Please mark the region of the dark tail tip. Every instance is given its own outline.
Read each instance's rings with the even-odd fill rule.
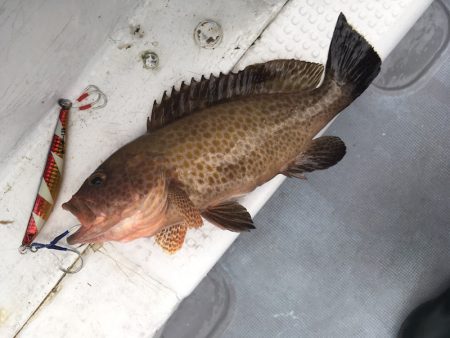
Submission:
[[[327,72],[341,85],[350,87],[354,98],[358,97],[370,84],[380,71],[381,59],[371,45],[365,39],[365,38],[352,28],[347,22],[345,16],[341,13],[338,18],[335,28],[330,46],[327,63]]]

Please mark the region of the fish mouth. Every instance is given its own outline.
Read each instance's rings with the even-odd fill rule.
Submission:
[[[87,232],[88,228],[83,226],[81,226],[76,232],[68,237],[67,238],[66,240],[69,245],[80,244],[88,243],[88,241],[86,237],[85,239]]]
[[[67,238],[67,242],[71,245],[76,244],[87,243],[92,236],[92,231],[89,231],[92,227],[97,218],[95,214],[89,206],[85,202],[74,196],[71,200],[63,204],[62,203],[62,208],[72,213],[80,222],[81,226],[75,233],[71,235]]]

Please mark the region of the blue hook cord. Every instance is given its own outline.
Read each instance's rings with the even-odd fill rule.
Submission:
[[[61,270],[66,273],[75,273],[80,271],[83,266],[83,258],[81,257],[81,253],[77,250],[72,248],[66,247],[59,245],[56,244],[65,237],[70,234],[70,229],[69,229],[57,236],[47,244],[34,242],[28,247],[30,251],[35,252],[39,250],[44,248],[52,250],[64,251],[68,251],[73,252],[77,254],[80,260],[80,264],[79,267],[74,270],[70,269],[64,269],[60,267],[60,271]]]
[[[67,236],[70,232],[71,231],[67,230],[66,231],[59,235],[54,238],[49,244],[37,243],[33,243],[30,245],[30,249],[36,251],[43,248],[52,249],[62,251],[74,251],[74,249],[69,248],[57,245],[56,244],[62,239]]]

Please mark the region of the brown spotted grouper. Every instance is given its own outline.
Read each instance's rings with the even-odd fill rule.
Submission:
[[[180,90],[164,96],[160,104],[155,104],[148,125],[148,133],[131,142],[111,155],[84,183],[78,192],[62,207],[73,213],[81,223],[81,228],[68,239],[68,243],[88,243],[114,240],[125,241],[145,236],[155,236],[158,244],[168,252],[174,252],[182,247],[187,229],[201,227],[202,217],[222,228],[233,231],[242,231],[254,228],[250,214],[234,199],[251,191],[280,173],[293,177],[303,177],[303,173],[327,168],[337,163],[345,155],[345,144],[337,137],[326,136],[312,139],[322,128],[366,89],[379,72],[381,61],[377,54],[362,36],[353,30],[341,13],[338,19],[330,47],[324,76],[323,65],[295,60],[278,60],[250,66],[237,73],[193,81],[188,85],[182,84]]]

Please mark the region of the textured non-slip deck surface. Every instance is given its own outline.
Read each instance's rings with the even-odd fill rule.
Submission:
[[[0,78],[5,88],[16,73],[15,84],[7,92],[8,102],[16,103],[16,110],[2,108],[0,116],[20,127],[20,119],[25,119],[23,137],[4,143],[0,153],[9,155],[1,169],[0,188],[0,220],[13,220],[10,224],[0,225],[0,240],[2,256],[0,263],[0,336],[11,336],[19,331],[22,337],[51,336],[77,337],[82,336],[151,336],[165,321],[180,301],[190,293],[238,236],[207,224],[199,230],[189,232],[185,246],[177,255],[167,256],[149,238],[127,243],[107,243],[100,248],[85,250],[85,268],[77,274],[68,276],[59,271],[58,265],[71,266],[75,255],[45,251],[32,255],[20,256],[17,251],[31,207],[56,117],[48,102],[62,96],[73,98],[89,83],[98,85],[109,98],[107,107],[99,111],[73,114],[69,125],[65,177],[55,211],[39,237],[39,241],[47,241],[77,221],[59,206],[74,193],[86,176],[117,148],[145,132],[145,122],[153,100],[161,97],[163,91],[192,77],[200,78],[202,74],[216,73],[275,58],[295,58],[324,62],[338,12],[344,12],[350,23],[362,32],[384,59],[432,0],[384,0],[380,1],[348,0],[311,0],[219,1],[146,0],[135,3],[119,2],[125,7],[113,7],[106,18],[99,8],[70,2],[67,13],[60,7],[45,6],[29,7],[24,2],[6,1],[0,7],[0,14],[12,19],[11,30],[0,30],[10,40],[25,38],[30,51],[40,50],[37,66],[42,72],[33,72],[32,56],[24,61],[25,73],[33,75],[32,87],[23,72],[13,71],[19,64],[12,61],[16,52],[22,56],[22,44],[11,43],[6,53],[0,54],[2,62],[11,66],[10,76]],[[270,314],[269,301],[278,299],[292,288],[291,279],[279,276],[301,269],[294,279],[303,285],[320,285],[316,275],[300,265],[294,249],[315,254],[323,272],[327,269],[317,246],[294,246],[288,241],[297,238],[291,231],[316,231],[321,244],[330,235],[319,227],[320,220],[313,213],[322,210],[335,227],[343,225],[339,212],[369,214],[360,208],[350,209],[349,204],[364,201],[358,192],[369,195],[364,203],[375,203],[367,189],[349,189],[374,167],[380,177],[396,177],[393,172],[368,165],[352,176],[347,169],[340,178],[337,173],[347,162],[340,166],[326,172],[313,174],[308,182],[288,182],[299,186],[296,194],[304,194],[314,182],[325,182],[330,193],[310,193],[311,203],[290,204],[302,196],[279,197],[284,209],[291,207],[308,222],[308,216],[318,224],[301,227],[296,219],[278,215],[241,240],[248,242],[249,256],[238,255],[242,260],[233,257],[236,271],[247,298],[241,298],[252,308],[250,314],[242,307],[239,317],[270,335],[278,326],[268,327],[269,321],[255,314],[256,308],[271,319],[283,320],[290,316],[301,318],[293,308]],[[355,142],[344,130],[341,135],[351,150],[359,144],[369,144],[375,148],[369,155],[388,156],[386,151],[368,131],[386,133],[386,140],[395,135],[403,122],[395,120],[408,115],[397,104],[405,100],[390,91],[383,94],[370,92],[347,112],[366,110],[348,122],[348,132],[354,131]],[[221,24],[224,34],[221,43],[214,49],[203,49],[196,45],[193,35],[196,25],[204,19],[213,19]],[[253,216],[281,183],[283,177],[279,176],[242,200]],[[374,114],[381,106],[385,115],[394,119],[391,129],[375,130],[354,124]],[[44,96],[43,112],[29,120],[19,104],[23,95],[33,102]],[[271,298],[258,297],[251,292],[262,290],[252,286],[255,276],[260,283],[271,281],[284,291],[273,290]],[[141,56],[146,50],[159,54],[159,66],[154,69],[144,69]],[[400,181],[384,190],[371,178],[374,188],[390,193],[401,191]],[[244,331],[243,322],[234,322],[227,333],[232,336]],[[245,266],[246,258],[252,259],[252,254],[269,264],[258,269],[256,263]],[[49,17],[58,19],[49,39],[45,22]],[[332,210],[331,197],[338,199],[342,210]],[[276,259],[275,251],[282,247],[290,251]],[[318,307],[311,297],[302,309]],[[299,237],[316,242],[314,232]],[[80,49],[64,42],[75,37]],[[376,213],[370,214],[372,221],[383,225]],[[395,115],[388,114],[388,103],[395,105]],[[347,229],[342,236],[356,236],[354,231]],[[338,191],[337,181],[350,190]],[[46,58],[45,53],[59,53],[56,58]],[[427,98],[417,96],[418,103],[426,103]],[[142,32],[135,35],[135,25],[140,25]],[[58,69],[65,78],[65,82],[58,79]],[[399,159],[404,160],[408,154],[404,150]],[[60,15],[48,16],[57,8]],[[282,233],[278,238],[268,232]],[[96,31],[91,36],[87,27]],[[253,307],[249,301],[258,300]],[[30,26],[35,21],[43,24]]]
[[[206,332],[227,337],[394,337],[406,315],[420,303],[434,297],[450,284],[450,233],[449,229],[450,207],[450,57],[448,46],[448,10],[449,0],[433,4],[386,61],[382,74],[371,88],[339,116],[325,134],[340,136],[346,143],[349,150],[343,160],[333,168],[307,175],[307,182],[288,178],[255,217],[256,231],[240,236],[213,270],[168,322],[164,337],[173,338],[184,329],[191,333],[196,326],[199,338]],[[215,310],[200,323],[188,315],[203,307]],[[213,290],[217,294],[214,308],[209,302]]]

